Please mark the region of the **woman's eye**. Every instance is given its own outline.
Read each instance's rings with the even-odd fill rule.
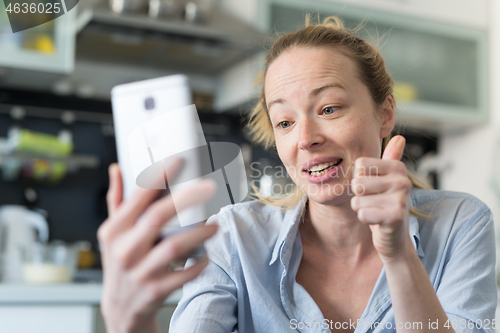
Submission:
[[[278,122],[278,126],[284,129],[289,128],[287,127],[291,126],[291,122],[289,121],[283,121],[279,123]]]
[[[331,107],[325,107],[322,111],[324,112],[322,113],[326,115],[330,115],[332,114],[336,111],[337,111],[339,107],[333,106],[329,106]]]

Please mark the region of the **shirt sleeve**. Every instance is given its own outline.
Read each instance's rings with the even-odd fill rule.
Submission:
[[[237,332],[237,292],[235,282],[230,278],[231,271],[232,249],[229,228],[225,220],[219,214],[210,219],[206,223],[218,222],[219,229],[216,235],[206,242],[205,246],[209,257],[209,263],[199,276],[184,285],[183,290],[183,295],[171,318],[169,332],[173,333],[226,332]],[[187,267],[192,263],[188,260]]]
[[[450,326],[454,328],[455,332],[495,332],[495,312],[497,304],[497,290],[495,274],[495,266],[496,258],[494,225],[491,210],[486,210],[472,218],[476,222],[465,227],[470,230],[464,229],[463,236],[452,250],[444,267],[440,283],[437,291],[437,295],[448,317]]]

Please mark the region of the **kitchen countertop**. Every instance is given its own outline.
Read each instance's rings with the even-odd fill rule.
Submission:
[[[44,285],[13,284],[9,283],[0,283],[0,306],[8,305],[25,304],[33,303],[34,304],[46,303],[55,304],[92,304],[96,305],[100,304],[102,289],[102,283],[74,283],[66,284]],[[176,305],[182,296],[182,289],[178,289],[169,296],[164,303],[166,305]]]

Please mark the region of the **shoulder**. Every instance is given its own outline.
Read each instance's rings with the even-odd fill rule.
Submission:
[[[446,242],[452,249],[462,241],[467,239],[472,240],[475,235],[485,234],[493,232],[493,223],[492,214],[487,205],[475,196],[465,193],[450,191],[412,189],[411,194],[411,202],[414,208],[419,212],[426,214],[429,218],[418,218],[420,232],[423,243],[427,239],[439,243]]]
[[[457,227],[475,224],[486,216],[491,218],[491,212],[486,204],[476,197],[470,194],[460,192],[437,190],[430,190],[412,189],[410,197],[412,205],[416,210],[429,215],[430,220],[434,220],[440,223],[452,223]]]
[[[426,190],[413,188],[411,192],[411,199],[414,207],[418,209],[444,212],[445,211],[467,210],[481,215],[487,213],[489,210],[488,206],[478,198],[470,194],[459,192],[439,190]]]

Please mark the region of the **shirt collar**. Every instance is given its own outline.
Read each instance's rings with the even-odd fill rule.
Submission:
[[[277,259],[281,251],[282,247],[294,226],[298,225],[298,224],[301,219],[302,215],[305,205],[306,199],[305,195],[302,200],[293,208],[286,211],[280,231],[279,235],[274,247],[271,259],[268,265],[272,265]]]
[[[268,265],[272,265],[277,259],[285,242],[293,227],[297,225],[301,219],[306,200],[305,196],[295,207],[286,212],[280,232],[274,247],[271,259]],[[409,220],[409,232],[413,244],[419,257],[423,258],[424,254],[420,240],[418,219],[415,217],[410,215]],[[415,207],[413,197],[414,189],[411,190],[409,201],[410,199],[410,207]]]

